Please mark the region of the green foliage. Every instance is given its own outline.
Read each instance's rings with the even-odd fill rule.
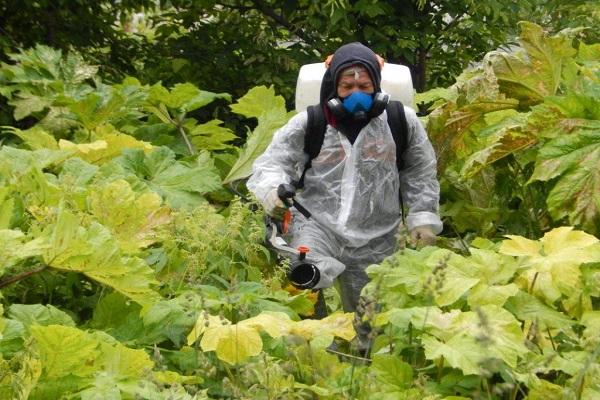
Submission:
[[[81,55],[41,46],[11,53],[9,64],[0,66],[1,107],[11,114],[0,134],[0,398],[63,398],[292,399],[435,399],[596,398],[600,392],[600,346],[598,342],[600,281],[598,227],[598,44],[585,44],[589,30],[571,29],[551,37],[534,24],[523,23],[520,46],[487,54],[480,68],[463,73],[455,86],[426,94],[422,99],[433,104],[428,127],[439,153],[446,214],[456,231],[491,237],[510,232],[500,244],[484,238],[461,242],[461,253],[442,248],[404,249],[368,271],[372,279],[358,315],[336,313],[323,320],[301,319],[313,312],[314,294],[285,289],[285,272],[264,245],[264,216],[228,192],[223,185],[244,179],[274,133],[291,115],[271,84],[294,78],[299,60],[315,57],[309,45],[272,46],[273,37],[286,40],[299,35],[319,43],[323,55],[347,39],[363,39],[383,54],[407,61],[425,51],[446,51],[439,65],[452,70],[462,64],[451,56],[478,51],[479,40],[490,46],[489,35],[510,21],[508,9],[496,2],[428,3],[419,0],[401,10],[387,2],[339,1],[305,4],[254,2],[231,4],[174,1],[148,12],[158,25],[141,27],[128,68],[138,68],[145,83],[128,76],[111,85],[99,77],[112,65],[90,66]],[[353,323],[371,327],[372,350],[369,361],[356,351]],[[132,10],[144,2],[102,3],[105,10]],[[457,43],[444,49],[426,48],[432,39]],[[176,80],[189,75],[211,92]],[[185,53],[191,37],[204,57]],[[550,230],[565,220],[588,233],[567,226]],[[108,57],[88,48],[84,57]],[[524,11],[532,4],[524,2],[510,12]],[[143,51],[157,49],[151,61]],[[567,24],[567,10],[557,6]],[[161,57],[178,51],[178,59]],[[73,9],[95,9],[79,3]],[[168,84],[155,83],[160,74]],[[101,43],[116,43],[113,35]],[[381,34],[395,40],[380,42]],[[472,47],[459,49],[465,39]],[[105,54],[119,54],[117,46]]]
[[[411,360],[412,368],[428,371],[432,367],[438,378],[431,384],[436,393],[450,395],[442,383],[459,371],[465,380],[469,375],[475,375],[479,385],[495,385],[486,389],[493,398],[510,398],[511,393],[516,394],[522,384],[534,392],[544,385],[538,374],[544,371],[554,371],[554,390],[576,398],[576,392],[596,393],[598,388],[594,379],[581,378],[600,366],[597,338],[589,336],[596,322],[593,303],[597,300],[597,295],[589,296],[589,284],[583,273],[589,265],[597,276],[600,257],[600,240],[583,232],[564,227],[552,230],[539,240],[530,240],[520,236],[512,236],[493,249],[470,248],[468,257],[432,247],[417,251],[404,249],[378,266],[369,267],[368,272],[371,280],[363,294],[381,299],[382,312],[373,318],[380,330],[374,348],[384,353],[398,354],[405,360]],[[458,269],[464,274],[463,284],[454,280]],[[457,295],[446,301],[445,293],[453,288]]]
[[[258,156],[264,152],[270,142],[275,131],[286,123],[291,116],[292,112],[288,113],[285,107],[285,103],[283,98],[275,95],[273,88],[257,87],[252,89],[243,97],[239,99],[237,103],[231,106],[233,111],[248,118],[257,118],[258,124],[255,130],[248,137],[245,148],[242,151],[236,163],[231,169],[228,175],[224,180],[224,184],[237,180],[249,177],[252,172],[252,163]]]
[[[389,61],[408,65],[413,73],[413,80],[418,91],[449,84],[472,60],[480,58],[485,52],[514,40],[516,22],[527,19],[557,31],[565,28],[588,27],[584,34],[591,40],[598,40],[597,27],[600,16],[593,0],[570,1],[568,5],[559,0],[495,1],[431,1],[413,0],[400,5],[391,0],[309,2],[305,1],[232,1],[226,2],[177,0],[169,1],[129,0],[125,2],[98,1],[93,4],[60,0],[47,7],[40,7],[36,1],[25,0],[18,3],[9,1],[0,11],[0,18],[3,22],[3,34],[0,40],[0,59],[7,60],[10,52],[40,44],[63,50],[76,49],[97,66],[102,77],[116,83],[128,75],[136,76],[145,83],[163,82],[168,86],[185,82],[216,92],[225,90],[238,98],[256,85],[275,86],[288,105],[292,104],[297,73],[301,65],[322,60],[342,43],[360,41],[372,47]],[[22,21],[28,21],[28,29],[23,29]]]
[[[600,59],[594,51],[598,44],[573,46],[573,39],[580,30],[567,30],[553,36],[546,35],[540,26],[529,23],[521,23],[520,46],[508,52],[496,51],[487,54],[478,69],[464,73],[445,94],[423,97],[429,101],[439,99],[433,106],[427,127],[439,157],[439,161],[447,202],[443,213],[451,218],[456,229],[461,232],[472,230],[481,235],[497,234],[507,231],[516,232],[533,237],[565,221],[594,234],[600,233],[600,212],[598,195],[597,152],[599,91],[600,85],[598,74]],[[474,212],[480,215],[475,218],[470,217]]]

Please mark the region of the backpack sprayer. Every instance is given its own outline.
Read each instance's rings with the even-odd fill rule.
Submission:
[[[296,249],[290,247],[287,243],[280,235],[287,233],[288,228],[291,221],[291,213],[288,209],[282,221],[277,221],[270,217],[267,217],[267,241],[280,255],[289,259],[291,263],[287,276],[293,286],[299,289],[311,289],[320,281],[320,272],[313,260],[307,257],[307,253],[311,250],[305,246],[301,246]],[[294,207],[307,219],[311,217],[311,213],[294,199],[296,188],[290,184],[282,184],[278,186],[277,192],[280,199],[289,207]]]
[[[282,221],[277,221],[268,216],[266,221],[267,229],[267,242],[277,251],[280,256],[287,258],[292,262],[287,276],[294,287],[301,289],[312,289],[320,281],[320,273],[313,260],[306,255],[311,250],[303,245],[296,249],[289,246],[281,235],[287,233],[291,218],[291,213],[288,209]],[[296,111],[301,112],[311,105],[318,104],[321,82],[327,68],[325,62],[303,65],[299,71],[296,88],[295,99]],[[412,81],[409,69],[405,66],[397,64],[385,63],[382,68],[381,83],[382,90],[389,95],[392,100],[398,100],[408,105],[412,105],[413,97],[413,90]],[[307,219],[311,218],[311,213],[294,199],[296,188],[290,184],[281,184],[278,188],[278,197],[289,207],[294,207]]]

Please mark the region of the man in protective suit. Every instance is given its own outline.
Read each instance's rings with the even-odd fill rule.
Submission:
[[[291,247],[307,246],[322,276],[314,289],[329,287],[338,277],[341,298],[345,312],[355,311],[361,290],[369,280],[364,269],[371,264],[379,263],[396,250],[397,242],[396,235],[401,222],[400,189],[407,212],[406,225],[414,242],[432,245],[443,227],[438,215],[439,192],[435,154],[424,129],[412,108],[404,107],[408,128],[407,146],[403,156],[403,170],[397,171],[395,143],[387,119],[385,107],[377,113],[370,112],[377,93],[381,93],[381,63],[375,53],[361,43],[351,43],[341,47],[334,53],[321,85],[320,104],[325,114],[327,125],[321,150],[304,176],[304,189],[296,195],[297,201],[313,214],[309,220],[294,209],[289,235]],[[305,134],[307,129],[307,111],[296,115],[283,127],[276,132],[268,148],[253,164],[253,173],[246,186],[262,203],[267,214],[279,219],[287,209],[277,194],[279,184],[297,182],[304,169],[308,156],[304,151]]]

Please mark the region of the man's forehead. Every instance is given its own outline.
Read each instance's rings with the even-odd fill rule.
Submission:
[[[358,65],[354,65],[344,69],[340,72],[340,79],[342,79],[346,77],[352,77],[356,80],[358,80],[362,75],[363,79],[365,76],[370,79],[370,77],[366,68],[362,66]]]

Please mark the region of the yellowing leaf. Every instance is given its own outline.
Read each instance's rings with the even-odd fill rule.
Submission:
[[[190,346],[201,336],[210,328],[217,328],[225,325],[229,325],[231,323],[228,321],[220,318],[216,316],[208,315],[204,313],[201,313],[196,322],[194,327],[187,337],[187,342]],[[216,343],[214,344],[207,344],[207,346],[212,347],[213,351],[216,347]],[[211,351],[210,349],[205,351]]]
[[[561,258],[561,261],[572,261],[573,251],[589,247],[600,242],[597,238],[582,231],[573,231],[573,227],[559,227],[545,234],[540,241],[543,245],[544,251],[547,255]],[[594,256],[584,251],[577,254],[585,258],[576,260],[580,263],[594,261],[600,259],[600,255]]]
[[[300,321],[293,325],[290,330],[290,334],[298,335],[309,341],[320,335],[331,335],[336,336],[348,341],[352,340],[356,334],[352,322],[354,317],[354,313],[341,313],[337,312],[321,320],[311,320],[309,319]]]
[[[11,127],[5,127],[4,129],[17,136],[32,150],[49,149],[57,150],[59,148],[56,140],[53,136],[48,133],[43,129],[37,126],[33,126],[35,127],[25,130],[21,130],[17,128]]]
[[[156,381],[164,385],[172,385],[176,383],[181,384],[200,384],[205,381],[199,376],[184,376],[172,371],[168,370],[166,371],[161,371],[153,372],[153,376]]]
[[[353,319],[353,313],[336,313],[322,320],[305,320],[297,322],[291,321],[286,314],[278,312],[264,312],[257,316],[242,321],[237,324],[232,324],[228,321],[215,316],[201,315],[187,338],[188,345],[192,344],[201,336],[200,346],[203,351],[215,351],[218,358],[231,364],[241,363],[251,356],[259,354],[262,350],[262,342],[259,331],[263,331],[275,338],[290,334],[301,336],[308,340],[312,340],[318,337],[329,336],[337,336],[346,340],[351,340],[355,335],[352,323]]]
[[[583,334],[585,338],[598,341],[598,332],[600,332],[600,311],[589,311],[584,313],[581,319],[581,324],[585,326],[585,330]]]
[[[269,312],[264,312],[259,315],[240,322],[239,325],[251,327],[262,330],[274,338],[278,338],[288,333],[292,322],[287,314],[279,312],[267,313]]]
[[[467,302],[472,309],[478,306],[493,304],[502,307],[508,299],[516,294],[519,290],[518,286],[513,283],[506,285],[488,285],[480,283],[471,290],[468,297]]]
[[[126,257],[122,255],[118,241],[113,238],[108,230],[94,221],[88,228],[81,226],[81,221],[74,215],[66,211],[61,211],[55,223],[48,226],[42,236],[49,246],[43,253],[44,261],[51,267],[65,270],[82,272],[89,277],[118,291],[137,302],[143,306],[148,306],[157,301],[162,297],[150,287],[155,283],[154,272],[142,259],[134,257]]]
[[[98,384],[98,379],[106,381],[106,389],[110,389],[117,396],[120,390],[124,393],[135,393],[142,386],[151,382],[144,381],[154,366],[153,362],[144,350],[128,348],[107,334],[101,331],[87,332],[76,328],[57,325],[43,326],[33,325],[31,331],[35,348],[39,354],[42,370],[41,378],[45,382],[71,380],[72,386],[58,389],[72,391],[85,389]],[[50,398],[48,394],[42,398]],[[75,375],[78,379],[72,380]],[[55,398],[56,393],[50,396]],[[140,397],[149,398],[145,395]]]
[[[518,357],[522,356],[528,352],[524,344],[524,336],[519,323],[514,316],[503,308],[493,305],[487,305],[479,308],[477,312],[470,311],[457,314],[448,329],[443,331],[430,331],[434,336],[425,335],[422,339],[426,357],[433,360],[443,357],[453,367],[461,369],[464,374],[481,374],[480,365],[486,359],[491,357],[503,360],[507,365],[516,368]]]
[[[535,241],[516,236],[510,236],[510,240],[503,242],[500,248],[501,253],[526,257],[522,261],[522,266],[527,268],[519,276],[516,281],[524,290],[542,297],[550,305],[562,296],[570,297],[579,293],[583,288],[581,277],[580,265],[587,262],[595,262],[600,261],[600,248],[598,239],[584,232],[574,231],[572,227],[560,227],[546,233],[542,239]]]
[[[541,248],[541,244],[539,242],[524,238],[524,237],[513,235],[506,235],[510,240],[503,241],[499,251],[500,253],[509,255],[518,256],[533,256],[538,254]]]
[[[107,142],[103,140],[99,140],[89,143],[76,144],[70,141],[64,139],[60,139],[58,145],[60,149],[75,150],[81,154],[86,155],[93,151],[101,150],[105,150],[108,146]]]
[[[220,329],[220,337],[217,343],[216,349],[216,354],[218,358],[230,364],[237,364],[244,361],[253,356],[260,354],[263,345],[262,340],[258,332],[252,328],[237,324],[224,327]]]
[[[76,376],[83,377],[91,376],[100,367],[94,363],[101,355],[100,347],[98,341],[86,333],[75,328],[57,325],[51,325],[46,327],[35,325],[31,327],[31,333],[36,342],[36,346],[39,352],[44,375],[48,378],[60,378],[72,374]]]
[[[133,253],[154,243],[159,239],[158,229],[171,221],[170,209],[161,206],[162,200],[160,196],[152,191],[137,195],[126,180],[116,180],[100,188],[94,188],[90,195],[90,211],[103,225],[110,229],[114,236],[119,239],[119,243],[123,251],[127,253]]]
[[[0,229],[0,277],[3,273],[5,268],[10,267],[20,260],[39,255],[48,247],[41,238],[28,241],[24,234],[19,230]]]
[[[139,148],[148,151],[152,149],[152,145],[146,142],[140,141],[129,135],[117,133],[110,133],[102,135],[102,140],[97,140],[91,143],[76,144],[67,140],[61,139],[58,144],[60,149],[74,150],[79,157],[88,162],[94,164],[103,164],[120,155],[124,149]]]

